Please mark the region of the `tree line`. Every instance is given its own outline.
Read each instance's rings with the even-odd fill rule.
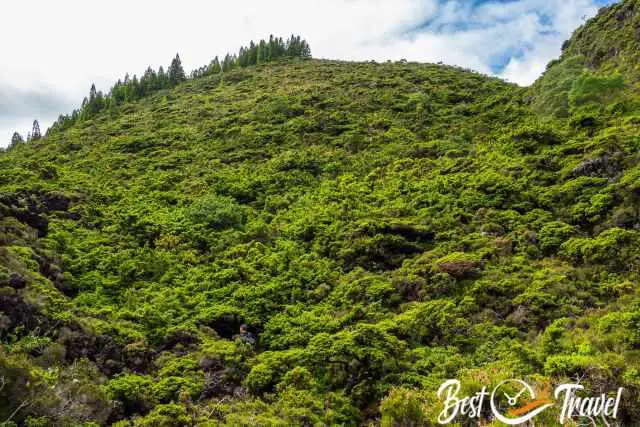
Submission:
[[[84,98],[80,108],[76,109],[70,114],[61,114],[46,132],[67,129],[77,122],[88,120],[104,110],[108,110],[123,104],[143,98],[163,89],[170,89],[187,80],[227,72],[233,69],[272,62],[285,58],[311,58],[311,49],[307,41],[296,35],[291,35],[287,40],[271,35],[268,41],[263,39],[256,43],[252,40],[248,46],[241,47],[237,54],[226,54],[221,61],[217,55],[209,64],[193,70],[188,76],[185,72],[178,54],[174,57],[166,71],[161,65],[157,71],[149,66],[141,77],[134,74],[132,78],[127,74],[116,82],[107,93],[97,90],[95,83],[91,86],[88,97]],[[36,119],[31,133],[27,136],[26,141],[36,140],[41,138],[39,126]],[[25,142],[24,138],[16,131],[12,137],[9,148]]]
[[[172,88],[187,80],[226,72],[233,69],[271,62],[284,58],[311,58],[311,50],[309,44],[299,36],[293,35],[286,41],[282,38],[271,35],[268,41],[262,39],[258,43],[250,42],[249,46],[241,47],[237,54],[228,54],[221,60],[216,56],[209,64],[194,70],[187,76],[181,63],[180,57],[177,53],[167,70],[160,66],[157,72],[150,66],[141,77],[126,75],[123,80],[119,79],[107,94],[96,89],[95,84],[91,86],[89,96],[85,97],[80,108],[75,110],[69,115],[61,115],[48,131],[62,130],[71,126],[76,122],[90,119],[103,110],[112,108],[147,96],[160,90]]]
[[[32,127],[32,131],[27,134],[26,142],[35,141],[41,139],[41,133],[39,124],[38,120],[34,120]],[[25,140],[21,134],[17,132],[14,132],[11,139],[9,146],[6,148],[12,148],[16,146],[25,142]],[[0,152],[4,151],[1,147]]]

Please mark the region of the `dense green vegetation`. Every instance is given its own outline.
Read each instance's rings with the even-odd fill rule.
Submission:
[[[150,66],[139,79],[135,73],[132,79],[127,74],[123,80],[118,80],[106,95],[96,89],[95,84],[91,87],[89,97],[85,97],[80,108],[75,110],[69,115],[60,115],[57,121],[50,127],[51,132],[67,129],[77,122],[89,120],[104,110],[111,111],[122,104],[132,102],[164,89],[170,89],[187,80],[187,76],[183,68],[179,55],[177,53],[166,72],[161,65],[157,72]],[[268,63],[285,58],[289,59],[298,58],[305,59],[311,57],[311,51],[308,43],[299,36],[292,35],[286,42],[281,38],[277,38],[271,35],[268,41],[262,40],[258,43],[250,42],[249,46],[240,48],[238,54],[226,54],[221,63],[217,56],[207,65],[192,71],[189,77],[192,79],[224,73],[236,68]],[[12,142],[12,146],[20,142],[21,136],[16,133]]]
[[[203,75],[101,111],[0,154],[0,422],[32,426],[61,425],[175,426],[190,425],[433,425],[441,407],[434,394],[443,379],[458,378],[469,393],[507,378],[524,378],[541,387],[578,378],[597,394],[625,387],[619,419],[625,426],[640,418],[640,294],[640,116],[637,72],[615,54],[592,62],[588,42],[605,32],[621,53],[640,14],[638,1],[627,1],[607,9],[581,29],[560,58],[531,89],[453,67],[407,63],[364,63],[287,59]],[[255,348],[233,338],[243,322],[259,337]],[[538,421],[553,425],[555,408]],[[621,14],[623,18],[613,30],[608,21]]]

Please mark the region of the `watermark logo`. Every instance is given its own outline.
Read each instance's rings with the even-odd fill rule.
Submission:
[[[491,395],[490,404],[493,415],[500,421],[509,425],[517,425],[529,421],[542,412],[551,406],[553,406],[553,402],[547,399],[536,399],[536,394],[531,386],[521,380],[504,380],[495,387]],[[498,398],[501,394],[506,398],[509,408],[505,414],[501,413],[498,404]],[[514,388],[518,391],[511,395],[505,391]],[[515,387],[505,387],[510,384]],[[521,404],[523,401],[528,403]]]
[[[443,409],[439,415],[438,420],[439,424],[448,424],[460,417],[472,419],[480,419],[486,407],[487,398],[492,417],[507,425],[519,425],[533,419],[547,409],[556,405],[560,406],[559,419],[561,426],[567,420],[578,417],[608,417],[616,420],[623,389],[619,388],[614,398],[606,395],[577,397],[576,391],[584,390],[584,386],[577,384],[562,384],[556,387],[553,394],[554,400],[542,396],[538,396],[533,388],[523,380],[513,379],[501,381],[490,393],[485,386],[473,396],[460,396],[461,382],[455,379],[450,379],[441,384],[437,392],[437,397],[443,401]]]

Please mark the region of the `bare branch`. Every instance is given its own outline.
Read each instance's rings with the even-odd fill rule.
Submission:
[[[11,413],[11,414],[4,422],[3,424],[5,424],[9,422],[22,408],[27,406],[32,403],[28,399],[24,401]]]

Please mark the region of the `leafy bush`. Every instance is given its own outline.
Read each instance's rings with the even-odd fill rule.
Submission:
[[[619,228],[612,228],[600,233],[596,238],[584,238],[574,237],[565,242],[561,247],[562,253],[579,263],[606,263],[613,268],[620,269],[628,268],[637,258],[638,254],[633,249],[638,242],[638,233],[634,231],[626,230]]]
[[[428,401],[423,394],[416,390],[405,389],[401,388],[393,388],[386,397],[382,400],[380,408],[381,414],[381,426],[385,427],[408,426],[413,426],[418,427],[426,424],[426,419],[424,407]]]
[[[601,76],[585,71],[573,82],[569,95],[569,104],[570,108],[574,109],[585,104],[590,103],[605,104],[615,97],[618,91],[624,88],[624,81],[622,75],[618,74],[607,76]]]
[[[575,234],[576,230],[575,227],[560,221],[552,221],[543,226],[537,236],[541,249],[547,253],[554,252],[566,241]]]
[[[145,414],[152,408],[156,401],[156,397],[153,393],[153,382],[151,378],[133,374],[128,375],[124,375],[111,379],[104,387],[105,391],[110,399],[116,400],[120,402],[126,415],[139,414]]]
[[[207,229],[222,230],[226,228],[239,227],[244,223],[245,217],[243,212],[243,208],[238,205],[233,198],[226,196],[220,196],[213,194],[196,200],[187,210],[187,215],[194,225],[200,225]]]

